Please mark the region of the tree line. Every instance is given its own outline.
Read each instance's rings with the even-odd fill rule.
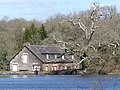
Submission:
[[[0,70],[8,70],[9,66],[8,63],[10,59],[18,50],[22,48],[25,43],[28,43],[36,45],[45,45],[58,44],[62,46],[70,52],[72,53],[74,52],[78,62],[82,60],[84,61],[80,64],[82,64],[82,68],[83,70],[87,69],[88,72],[95,73],[93,72],[100,73],[119,72],[120,68],[120,39],[120,15],[115,6],[111,6],[99,7],[96,4],[95,7],[88,9],[90,10],[84,11],[80,11],[79,13],[75,13],[67,15],[59,14],[46,20],[47,21],[43,23],[41,22],[36,20],[28,21],[22,18],[13,20],[3,19],[0,22],[0,43],[1,41],[0,48]],[[57,41],[62,41],[62,43],[58,43]]]

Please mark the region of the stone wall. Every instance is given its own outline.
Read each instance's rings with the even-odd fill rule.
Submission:
[[[79,64],[73,63],[57,63],[53,64],[44,64],[43,66],[43,70],[46,71],[52,71],[61,70],[74,69],[79,69],[80,68]]]
[[[16,64],[18,68],[17,67],[18,71],[32,71],[33,69],[33,65],[36,64],[40,65],[40,70],[42,70],[43,65],[41,61],[35,56],[32,54],[34,53],[32,53],[25,47],[10,61],[10,70],[12,70],[14,64]],[[24,54],[22,53],[27,53],[28,55],[28,63],[23,63],[22,59],[23,61],[22,55]]]

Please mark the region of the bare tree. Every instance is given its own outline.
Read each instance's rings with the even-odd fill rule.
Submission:
[[[78,18],[78,22],[75,22],[74,19],[70,18],[72,19],[67,20],[63,20],[62,23],[65,21],[71,22],[70,23],[74,26],[78,26],[80,31],[81,29],[84,33],[85,37],[84,42],[85,40],[84,46],[80,51],[82,50],[82,53],[81,56],[82,54],[81,58],[82,57],[80,61],[78,62],[81,63],[88,58],[87,56],[87,52],[90,47],[94,49],[96,51],[98,50],[93,46],[91,45],[91,41],[93,36],[95,32],[96,31],[97,31],[98,26],[96,24],[99,18],[100,20],[100,16],[102,16],[101,12],[100,14],[100,10],[99,5],[98,5],[95,3],[93,3],[92,11],[90,15],[90,22],[91,24],[89,28],[88,29],[84,23],[83,24],[80,17]],[[75,44],[79,47],[81,45],[77,44]]]

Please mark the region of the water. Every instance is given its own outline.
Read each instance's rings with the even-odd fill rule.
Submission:
[[[109,90],[120,90],[120,75],[113,75],[109,76],[107,75],[97,76],[93,75],[95,76],[87,76],[71,75],[53,75],[37,76],[30,76],[22,75],[24,76],[10,75],[6,76],[0,76],[0,90],[102,90],[100,89]]]

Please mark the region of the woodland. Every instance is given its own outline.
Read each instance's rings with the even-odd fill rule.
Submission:
[[[29,43],[32,45],[52,45],[57,44],[55,45],[60,45],[65,49],[67,50],[66,53],[74,53],[77,61],[82,65],[82,69],[86,72],[95,73],[120,73],[120,14],[116,7],[117,6],[107,6],[101,7],[98,5],[94,4],[89,10],[76,12],[66,15],[62,14],[58,14],[54,16],[49,18],[44,22],[39,21],[35,20],[26,20],[23,18],[12,19],[12,20],[7,17],[4,17],[4,18],[0,20],[0,70],[3,71],[9,70],[9,62],[12,57],[25,45]]]

